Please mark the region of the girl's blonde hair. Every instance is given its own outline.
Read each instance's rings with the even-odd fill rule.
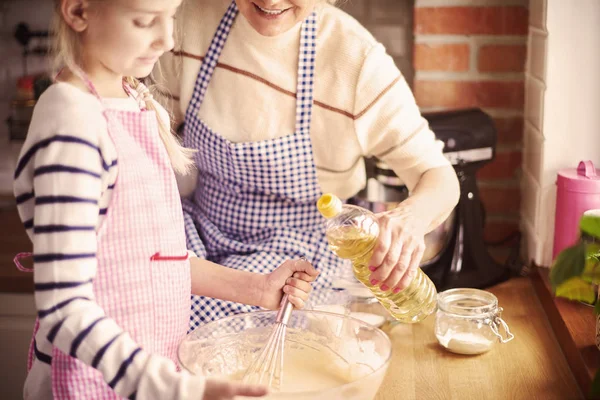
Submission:
[[[61,9],[61,0],[55,0],[55,12],[52,26],[53,40],[51,52],[53,72],[54,77],[62,68],[77,67],[81,65],[81,45],[77,33],[63,20]],[[185,175],[194,168],[193,154],[197,151],[183,147],[178,138],[167,125],[160,115],[153,100],[150,97],[145,103],[147,110],[151,110],[156,112],[159,134],[169,156],[172,167],[177,173]],[[133,77],[125,77],[125,81],[131,88],[135,90],[140,82],[139,80]],[[147,88],[152,90],[152,87]]]

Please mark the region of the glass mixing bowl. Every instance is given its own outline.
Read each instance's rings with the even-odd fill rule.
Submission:
[[[368,400],[374,398],[383,380],[390,361],[392,348],[390,340],[384,332],[366,323],[352,317],[321,311],[294,310],[287,326],[284,355],[284,383],[281,391],[271,393],[263,399],[276,400],[330,400],[334,399],[355,400]],[[231,316],[204,325],[191,332],[178,347],[178,357],[180,365],[193,374],[216,377],[229,377],[238,380],[263,349],[274,327],[276,311],[260,311]]]

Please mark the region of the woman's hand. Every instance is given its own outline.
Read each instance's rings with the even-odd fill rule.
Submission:
[[[425,248],[424,237],[430,222],[429,219],[416,215],[411,206],[402,204],[394,210],[376,214],[380,230],[378,239],[368,267],[372,272],[370,278],[371,284],[378,286],[383,291],[390,290],[397,293],[406,288],[415,276],[423,256]]]
[[[264,275],[264,279],[261,294],[260,306],[269,309],[277,309],[279,306],[284,293],[289,295],[290,302],[297,308],[302,309],[312,288],[311,283],[315,280],[319,273],[308,261],[301,259],[299,260],[287,260],[271,273]]]
[[[252,385],[243,383],[210,378],[207,378],[204,393],[202,400],[233,400],[235,396],[258,397],[262,397],[267,394],[268,390],[265,386]]]

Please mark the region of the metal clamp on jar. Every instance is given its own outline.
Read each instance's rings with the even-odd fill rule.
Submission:
[[[438,294],[438,309],[436,313],[435,334],[438,341],[444,348],[455,353],[471,355],[479,354],[489,351],[496,342],[506,343],[515,338],[505,321],[501,318],[502,308],[498,306],[498,301],[495,295],[489,292],[477,289],[464,289],[451,289]]]

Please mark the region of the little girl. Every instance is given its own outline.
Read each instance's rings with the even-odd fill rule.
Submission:
[[[258,397],[266,394],[263,387],[207,379],[176,371],[176,347],[186,334],[190,313],[190,292],[275,309],[282,296],[282,289],[297,307],[302,307],[317,273],[306,261],[287,261],[268,276],[238,271],[188,256],[180,201],[173,170],[184,175],[192,164],[190,151],[183,148],[169,130],[168,113],[151,99],[148,89],[133,77],[145,77],[150,73],[159,56],[173,47],[173,16],[181,0],[56,0],[56,58],[63,68],[55,83],[39,98],[15,174],[14,189],[20,216],[33,244],[35,297],[38,314],[29,360],[29,370],[24,389],[25,399],[115,399],[122,398],[155,399],[229,399],[237,395]]]

